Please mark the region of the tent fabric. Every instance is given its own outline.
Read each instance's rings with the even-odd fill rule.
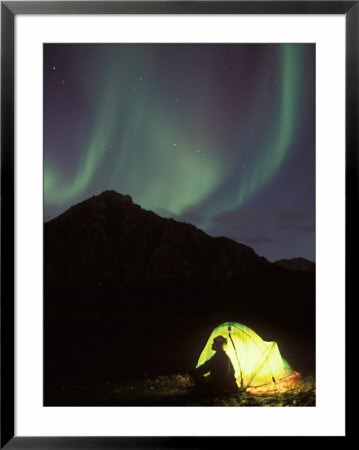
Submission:
[[[226,352],[232,362],[235,372],[235,376],[238,387],[244,388],[264,385],[291,375],[294,372],[285,359],[281,356],[277,343],[264,341],[259,335],[249,328],[239,323],[231,322],[226,322],[215,328],[211,334],[200,356],[196,367],[199,367],[212,357],[216,353],[212,349],[212,343],[214,338],[221,335],[227,339],[227,345]]]

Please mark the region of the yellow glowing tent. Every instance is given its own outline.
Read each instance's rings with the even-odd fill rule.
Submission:
[[[241,324],[233,322],[226,322],[215,328],[209,338],[198,360],[197,367],[203,364],[213,356],[215,352],[211,348],[214,337],[221,335],[227,339],[227,345],[226,352],[232,362],[235,372],[236,381],[238,386],[244,388],[264,385],[284,378],[294,373],[290,366],[280,354],[278,346],[276,342],[269,342],[263,341],[259,335],[249,328]]]

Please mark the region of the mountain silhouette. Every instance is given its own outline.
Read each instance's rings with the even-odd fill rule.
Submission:
[[[105,302],[107,308],[120,307],[123,311],[178,312],[193,313],[254,312],[259,316],[282,314],[294,308],[298,311],[303,306],[308,307],[314,301],[314,277],[307,273],[291,273],[259,256],[249,247],[224,237],[211,237],[193,225],[163,218],[134,204],[130,196],[110,191],[106,191],[74,206],[61,215],[44,225],[44,273],[45,291],[56,293],[66,293],[66,299],[71,298],[72,307],[85,296],[88,308],[94,301],[98,310]]]
[[[306,259],[301,257],[297,257],[299,258],[286,259],[282,259],[274,262],[279,266],[280,266],[289,270],[298,271],[312,272],[313,274],[315,271],[315,262]]]
[[[197,277],[224,282],[271,266],[265,258],[260,257],[249,247],[224,237],[214,238],[193,226],[170,219],[165,219],[133,203],[130,196],[119,194],[113,191],[107,191],[74,206],[58,217],[45,224],[45,285],[72,286],[100,286],[109,285],[122,286],[130,282],[142,280],[167,279],[173,277],[188,279]]]

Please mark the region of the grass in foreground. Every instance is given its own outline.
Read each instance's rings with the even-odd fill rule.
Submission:
[[[179,374],[170,376],[146,377],[140,380],[121,383],[108,383],[97,386],[62,386],[52,394],[46,403],[50,406],[276,406],[315,406],[315,380],[313,376],[302,377],[297,376],[293,382],[285,383],[278,382],[250,392],[239,392],[235,394],[217,395],[213,394],[207,395],[196,393],[190,376],[186,374]]]

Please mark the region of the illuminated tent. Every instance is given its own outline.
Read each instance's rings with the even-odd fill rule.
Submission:
[[[227,339],[227,345],[226,352],[232,362],[235,372],[236,381],[238,386],[243,388],[261,386],[286,377],[294,373],[290,366],[282,357],[276,342],[265,342],[251,329],[241,324],[233,322],[226,322],[215,328],[209,338],[198,360],[197,367],[203,364],[213,356],[215,352],[211,349],[213,340],[217,336],[221,335]]]

